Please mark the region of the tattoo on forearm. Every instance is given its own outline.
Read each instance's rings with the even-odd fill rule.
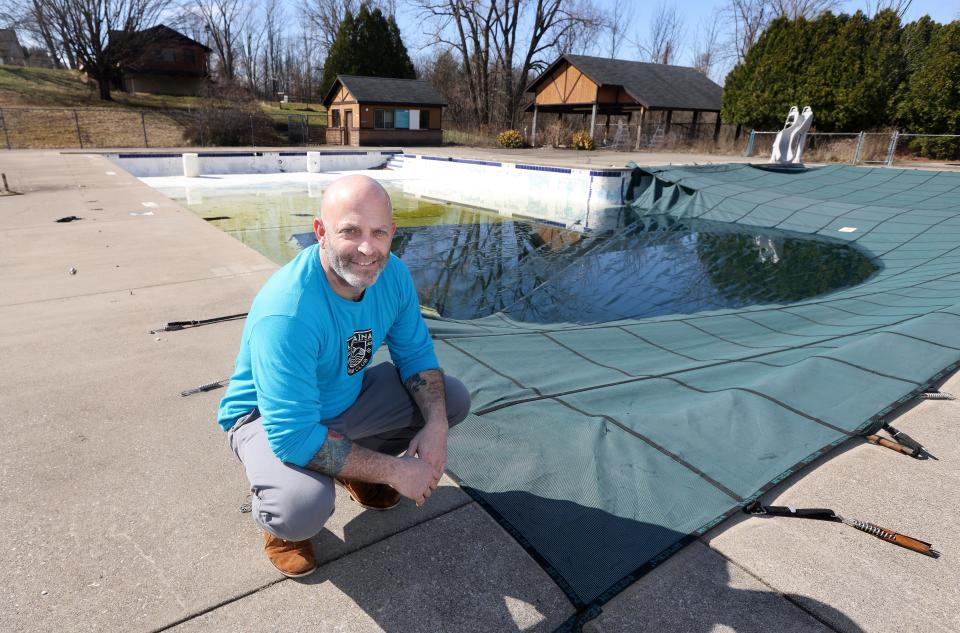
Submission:
[[[427,382],[420,373],[416,373],[406,381],[405,385],[410,393],[413,394],[417,393],[428,384]]]
[[[336,431],[328,430],[327,438],[305,467],[309,469],[331,476],[339,475],[353,447],[352,441]]]
[[[444,416],[446,411],[443,372],[437,368],[436,370],[426,370],[417,373],[408,378],[404,384],[419,408],[425,419],[429,420],[433,417]]]

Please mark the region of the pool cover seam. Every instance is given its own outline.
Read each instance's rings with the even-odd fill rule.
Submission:
[[[490,406],[474,411],[474,414],[480,416],[513,406],[545,399],[550,399],[577,393],[601,389],[636,382],[661,378],[668,378],[673,375],[712,368],[758,358],[786,351],[806,348],[815,344],[873,332],[882,327],[892,327],[916,318],[915,316],[888,324],[867,328],[858,332],[829,337],[821,341],[816,341],[782,350],[774,350],[742,358],[726,360],[690,368],[685,368],[659,374],[636,377],[624,380],[601,384],[549,394],[540,394],[534,398],[525,398]],[[531,387],[525,387],[515,379],[509,378],[522,388],[536,390]],[[485,366],[490,367],[485,361],[475,359]]]
[[[624,423],[609,415],[600,413],[590,413],[560,398],[553,398],[554,401],[585,416],[595,418],[601,418],[613,424],[622,430],[646,443],[653,448],[689,470],[719,490],[739,503],[745,501],[742,497],[706,473],[676,454],[667,449],[647,436],[633,429]]]

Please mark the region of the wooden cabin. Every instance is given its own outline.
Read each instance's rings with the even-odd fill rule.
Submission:
[[[638,127],[644,130],[644,122],[650,112],[665,111],[665,133],[669,134],[673,111],[693,112],[691,130],[695,129],[703,113],[713,113],[715,122],[714,139],[719,135],[722,88],[695,68],[567,54],[560,57],[527,87],[527,92],[534,92],[534,98],[525,111],[533,113],[532,135],[535,142],[538,113],[548,113],[590,115],[590,134],[594,136],[598,115],[609,117],[613,115],[627,115],[629,122],[636,114]],[[637,135],[638,148],[641,135]]]
[[[425,80],[338,75],[322,102],[327,111],[326,143],[331,145],[374,146],[442,145],[442,111],[446,104],[437,91]]]
[[[199,95],[209,80],[208,55],[213,51],[208,47],[171,28],[161,24],[152,28],[128,34],[118,31],[111,31],[111,44],[124,46],[133,53],[120,67],[115,81],[116,87],[130,93],[134,92],[179,95]]]

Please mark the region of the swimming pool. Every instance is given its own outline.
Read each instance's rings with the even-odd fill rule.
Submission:
[[[839,241],[805,238],[780,231],[749,229],[719,222],[648,215],[629,207],[564,209],[556,220],[545,217],[533,219],[409,195],[397,182],[385,182],[394,205],[397,232],[391,248],[411,269],[423,306],[449,319],[477,319],[498,312],[527,323],[587,323],[738,307],[759,303],[795,301],[858,283],[876,272],[868,257],[852,246]],[[299,183],[288,181],[239,190],[235,187],[205,189],[200,197],[179,186],[159,189],[210,222],[282,265],[315,240],[312,227],[325,183]]]

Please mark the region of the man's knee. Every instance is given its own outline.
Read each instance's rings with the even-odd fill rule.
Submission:
[[[331,480],[329,486],[316,481],[314,485],[291,488],[263,488],[254,492],[258,502],[253,503],[254,519],[260,527],[285,540],[297,541],[309,539],[320,531],[333,512],[335,505],[335,491]]]
[[[450,427],[462,421],[466,417],[470,410],[471,401],[469,391],[463,383],[456,378],[449,376],[444,376],[445,384],[445,394],[448,422]]]

